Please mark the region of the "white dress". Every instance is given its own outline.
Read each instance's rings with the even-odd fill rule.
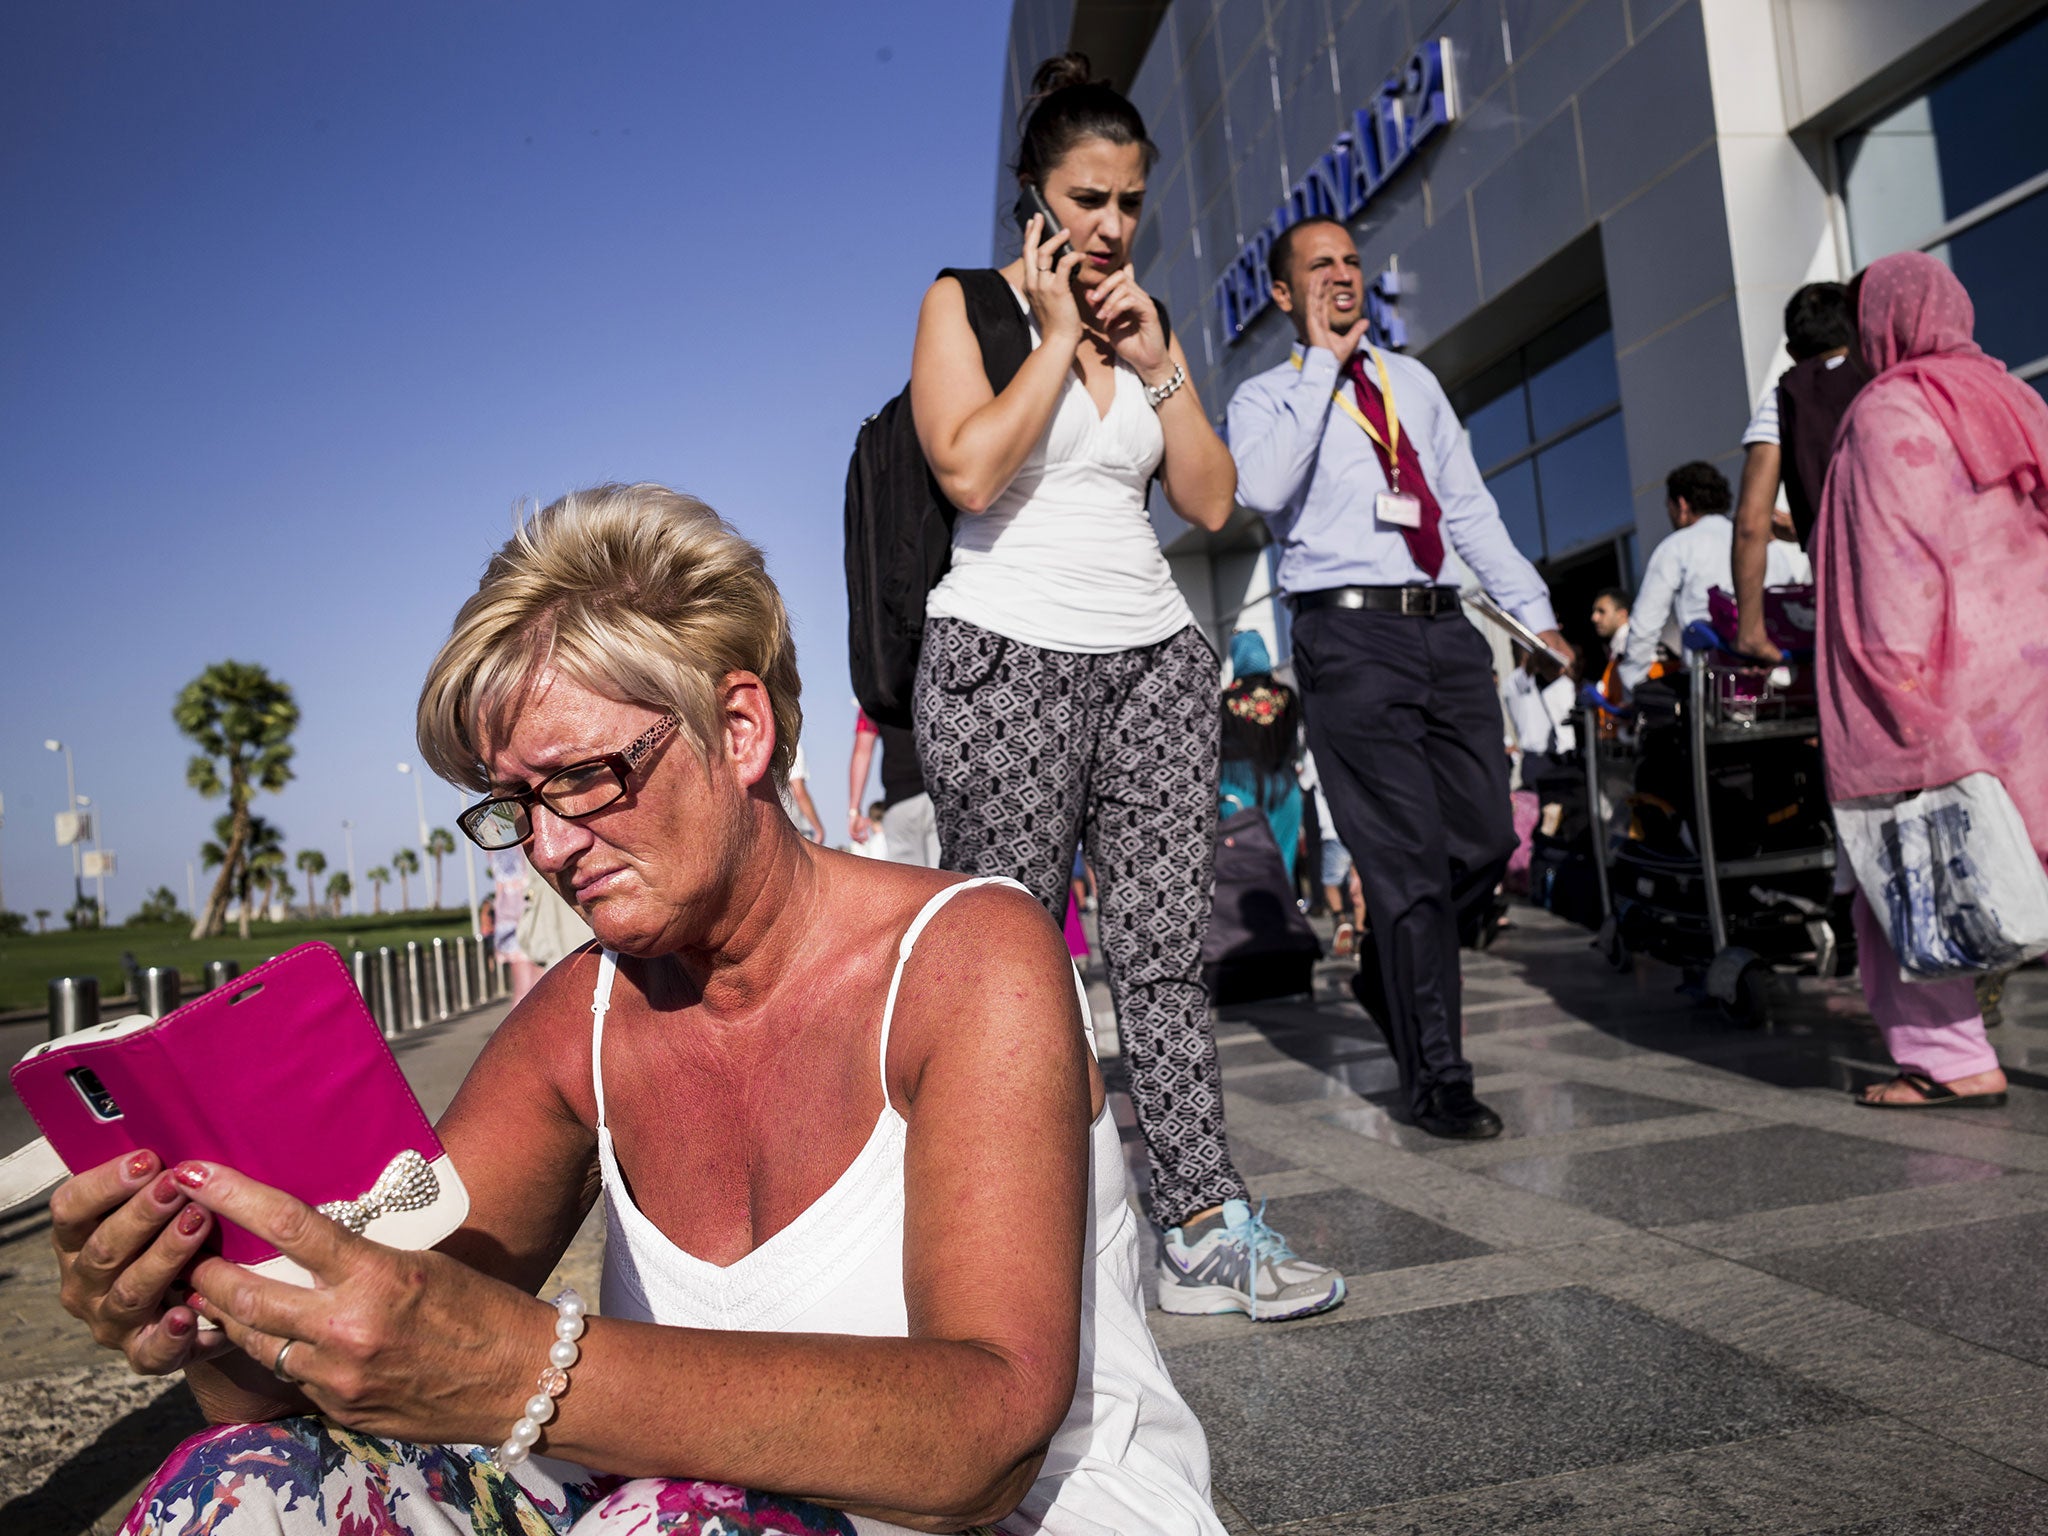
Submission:
[[[867,1143],[839,1179],[791,1223],[730,1266],[712,1265],[675,1245],[637,1207],[619,1169],[604,1108],[601,1042],[616,960],[604,953],[593,999],[593,1078],[599,1117],[597,1135],[608,1226],[600,1310],[604,1316],[702,1328],[908,1337],[902,1269],[906,1122],[888,1099],[886,1062],[893,1008],[905,964],[921,931],[955,894],[978,885],[1016,883],[983,879],[958,882],[935,895],[904,933],[882,1021],[880,1049],[884,1105]],[[1210,1503],[1208,1453],[1202,1428],[1175,1389],[1145,1320],[1137,1229],[1118,1132],[1107,1104],[1090,1129],[1091,1192],[1082,1293],[1081,1350],[1076,1394],[1033,1487],[999,1529],[1008,1536],[1224,1536]],[[885,1522],[853,1517],[862,1536],[903,1530]]]

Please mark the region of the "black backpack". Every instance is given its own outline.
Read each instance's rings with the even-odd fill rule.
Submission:
[[[924,627],[927,595],[949,569],[956,509],[946,500],[922,454],[906,387],[861,424],[847,473],[844,509],[845,557],[849,620],[848,650],[855,695],[863,711],[876,723],[912,729],[912,695]],[[997,394],[1007,387],[1031,351],[1030,328],[1014,291],[998,270],[947,268],[938,275],[959,281],[990,385]],[[1172,337],[1164,305],[1158,305],[1163,331]]]

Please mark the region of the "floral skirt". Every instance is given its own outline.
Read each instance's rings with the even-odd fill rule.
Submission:
[[[298,1417],[264,1424],[219,1426],[193,1437],[176,1450],[152,1480],[122,1527],[121,1536],[548,1536],[855,1536],[878,1527],[816,1504],[696,1480],[617,1477],[534,1456],[513,1475],[497,1470],[483,1447],[412,1444],[355,1433],[317,1417]]]

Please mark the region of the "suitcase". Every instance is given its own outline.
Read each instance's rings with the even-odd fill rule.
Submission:
[[[1235,813],[1218,824],[1215,876],[1215,897],[1202,952],[1203,979],[1215,1004],[1227,1004],[1308,993],[1313,990],[1313,969],[1322,952],[1319,940],[1296,904],[1278,847],[1265,814],[1254,808]]]

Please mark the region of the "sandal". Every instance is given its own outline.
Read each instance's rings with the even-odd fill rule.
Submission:
[[[1348,958],[1355,952],[1357,939],[1355,927],[1350,921],[1339,921],[1334,934],[1332,948],[1333,956],[1337,958]]]
[[[1959,1094],[1921,1073],[1903,1071],[1891,1081],[1905,1083],[1921,1094],[1921,1098],[1914,1100],[1878,1100],[1859,1093],[1854,1101],[1860,1106],[1888,1110],[1910,1110],[1940,1107],[1963,1108],[1989,1108],[2006,1106],[2008,1095],[2004,1090],[1971,1094]]]

